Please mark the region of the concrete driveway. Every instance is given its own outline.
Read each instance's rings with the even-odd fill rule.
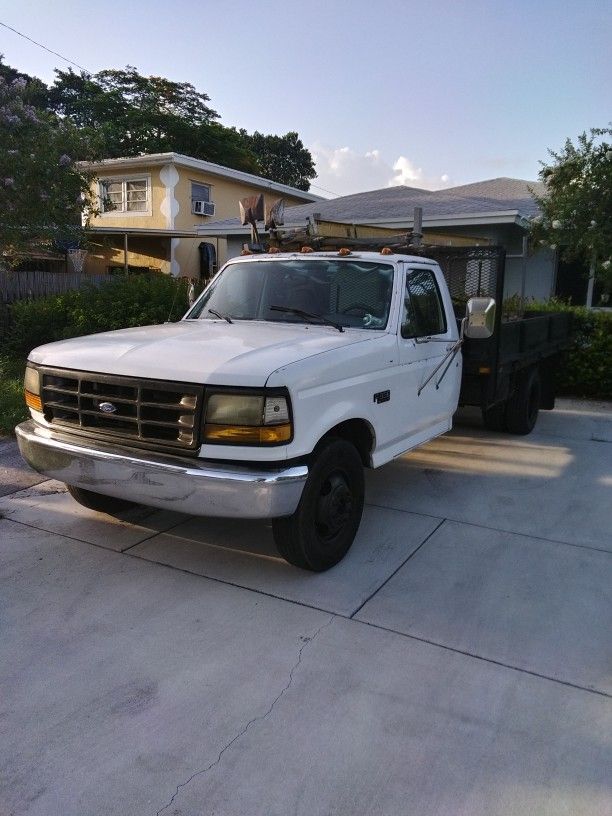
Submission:
[[[267,524],[191,518],[139,508],[115,519],[79,508],[57,482],[42,482],[15,459],[12,443],[0,441],[0,470],[7,494],[0,500],[1,583],[0,814],[38,816],[346,816],[602,816],[612,813],[612,415],[609,407],[562,403],[559,411],[542,414],[536,433],[522,439],[484,432],[467,412],[451,433],[369,475],[365,518],[353,549],[342,564],[322,576],[300,572],[277,558]]]

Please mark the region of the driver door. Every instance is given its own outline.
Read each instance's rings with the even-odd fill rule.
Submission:
[[[442,279],[441,272],[437,267],[406,264],[399,338],[399,354],[402,416],[408,436],[406,449],[451,428],[453,414],[456,409],[459,391],[461,372],[461,355],[456,355],[443,378],[444,365],[426,385],[427,379],[446,356],[458,338],[458,332],[450,298]]]

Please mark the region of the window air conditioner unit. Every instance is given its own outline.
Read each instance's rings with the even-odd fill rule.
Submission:
[[[192,213],[201,215],[212,216],[215,214],[215,204],[212,202],[201,200],[192,200]]]

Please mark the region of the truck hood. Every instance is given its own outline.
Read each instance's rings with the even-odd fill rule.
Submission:
[[[31,352],[29,359],[36,364],[84,371],[192,383],[262,387],[275,369],[318,354],[368,340],[372,335],[361,330],[346,330],[342,333],[331,327],[311,325],[236,321],[232,324],[207,320],[185,320],[177,323],[118,330],[65,340],[40,346]]]

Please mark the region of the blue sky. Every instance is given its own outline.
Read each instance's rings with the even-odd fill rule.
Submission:
[[[190,82],[211,97],[211,106],[220,113],[222,123],[274,134],[296,129],[316,158],[319,176],[312,191],[345,194],[399,183],[435,188],[502,176],[534,179],[549,147],[560,148],[566,139],[594,126],[606,126],[612,117],[612,5],[609,0],[573,2],[545,0],[481,1],[316,0],[275,2],[235,0],[220,2],[113,0],[93,4],[73,1],[0,0],[0,20],[93,71],[132,64],[142,72]],[[0,27],[0,49],[7,63],[51,82],[54,67],[67,67],[61,60]]]

